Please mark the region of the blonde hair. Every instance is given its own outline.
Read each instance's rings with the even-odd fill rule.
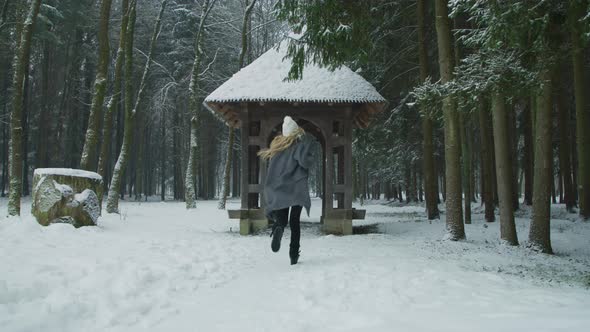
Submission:
[[[271,143],[269,148],[259,151],[258,154],[259,157],[264,160],[268,160],[274,157],[278,153],[285,150],[290,147],[293,143],[302,137],[305,132],[302,128],[298,127],[293,133],[287,136],[279,135],[275,137]]]

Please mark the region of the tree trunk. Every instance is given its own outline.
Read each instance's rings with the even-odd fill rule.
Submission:
[[[233,127],[230,126],[229,130],[228,141],[229,141],[226,162],[224,172],[222,194],[219,204],[219,209],[225,209],[227,196],[229,195],[229,186],[233,149],[233,143],[235,134]],[[248,25],[252,11],[257,0],[253,0],[252,3],[248,4],[248,0],[246,2],[246,9],[243,18],[241,35],[242,39],[242,45],[239,60],[239,69],[241,69],[244,65],[245,56],[250,48],[249,46],[248,31]]]
[[[113,129],[113,118],[119,105],[121,94],[121,90],[125,49],[125,43],[127,35],[126,31],[128,23],[130,10],[128,0],[122,0],[122,10],[123,14],[121,22],[119,45],[117,51],[114,73],[113,94],[107,106],[107,109],[104,116],[103,127],[103,140],[99,157],[98,166],[98,173],[104,178],[106,174],[106,170],[108,159],[110,152],[112,131]]]
[[[3,152],[2,157],[2,169],[0,186],[1,190],[1,197],[6,197],[6,187],[8,175],[8,157],[9,153],[8,142],[8,137],[7,133],[8,129],[5,121],[2,121],[1,125],[2,135],[2,148]],[[7,107],[7,103],[4,103],[4,109],[2,114],[5,118],[8,114]]]
[[[471,193],[471,203],[477,203],[477,195],[478,195],[476,183],[477,181],[477,172],[475,171],[477,167],[477,159],[476,154],[473,148],[471,150],[471,161],[470,159],[471,167],[471,173],[469,179],[469,186]],[[473,129],[472,125],[467,133],[471,142],[475,142],[475,138]],[[471,122],[475,120],[472,115]]]
[[[142,196],[144,190],[143,183],[143,178],[145,174],[145,159],[144,152],[145,143],[144,138],[146,129],[145,126],[145,122],[141,113],[135,116],[135,123],[133,127],[138,129],[135,130],[136,139],[134,142],[134,147],[136,150],[136,158],[134,170],[135,176],[135,200],[140,200]]]
[[[446,97],[443,101],[443,111],[445,139],[446,198],[446,224],[450,240],[460,240],[465,238],[464,226],[462,215],[462,200],[460,158],[460,133],[459,118],[456,110],[454,100],[450,97]],[[437,38],[438,44],[440,74],[442,83],[448,83],[452,78],[453,67],[453,62],[451,42],[451,35],[447,4],[446,0],[435,0]]]
[[[22,169],[22,196],[28,196],[29,194],[28,176],[29,162],[29,109],[31,109],[31,100],[30,96],[33,94],[32,89],[32,85],[30,81],[30,77],[32,76],[30,72],[30,66],[27,66],[25,74],[24,93],[24,97],[21,124],[22,122],[22,158],[23,162]]]
[[[22,165],[23,161],[22,148],[23,150],[22,142],[23,130],[21,121],[23,114],[23,100],[25,73],[29,65],[32,37],[34,25],[40,9],[41,0],[32,0],[30,7],[29,12],[23,24],[19,46],[15,56],[13,88],[14,92],[13,99],[13,107],[10,120],[11,128],[11,141],[9,165],[10,173],[8,212],[10,216],[20,215],[20,204],[22,189]]]
[[[413,196],[411,192],[411,168],[409,164],[406,165],[405,176],[405,187],[406,199],[406,203],[409,203],[413,201]]]
[[[429,220],[435,219],[439,218],[440,213],[438,209],[438,205],[435,170],[434,165],[433,120],[422,111],[423,150],[424,186],[427,216]],[[425,81],[428,76],[428,62],[425,21],[426,11],[424,0],[417,0],[417,7],[418,39],[419,55],[420,77],[421,82]]]
[[[134,36],[136,17],[136,1],[132,0],[130,4],[128,23],[126,31],[125,56],[125,94],[124,105],[125,109],[124,118],[124,123],[123,140],[117,161],[114,168],[109,189],[107,201],[107,213],[119,213],[118,206],[121,188],[121,180],[123,179],[126,166],[129,159],[129,155],[131,147],[131,141],[133,136],[133,132],[132,128],[134,120],[133,113],[132,89],[133,71],[133,52]]]
[[[579,212],[581,217],[586,219],[590,218],[590,133],[587,131],[590,126],[590,118],[588,115],[588,107],[586,104],[586,99],[587,89],[585,80],[584,57],[584,49],[582,43],[582,33],[580,20],[584,15],[585,9],[582,2],[572,1],[570,30],[572,50],[572,58],[574,78],[574,87],[576,114],[576,127],[577,143],[578,169],[577,174],[579,205]]]
[[[494,167],[492,159],[492,155],[490,149],[491,145],[489,141],[490,137],[490,130],[489,126],[490,122],[485,103],[481,101],[478,113],[479,117],[481,148],[482,171],[483,173],[482,180],[483,184],[482,201],[485,205],[485,218],[486,222],[495,222],[495,212],[494,214],[495,207],[493,195],[493,175],[492,170]]]
[[[136,14],[136,1],[132,0],[125,47],[125,123],[123,144],[114,170],[108,197],[107,208],[107,213],[114,213],[118,211],[119,192],[120,186],[120,180],[125,171],[128,160],[128,151],[131,147],[131,140],[133,136],[133,124],[140,109],[146,90],[147,78],[149,74],[157,39],[160,33],[162,16],[166,6],[167,0],[162,1],[161,6],[154,28],[150,43],[149,51],[140,83],[136,101],[133,107],[131,98],[132,92],[132,87],[131,82],[133,75],[132,70],[133,62],[133,43]]]
[[[551,190],[552,204],[557,204],[556,191],[555,180],[555,176],[553,166],[551,169]]]
[[[194,46],[195,54],[189,87],[189,107],[191,115],[190,141],[189,145],[190,147],[185,179],[185,201],[187,209],[196,208],[195,171],[197,163],[196,157],[198,152],[198,127],[201,105],[199,101],[199,92],[200,68],[202,57],[202,47],[204,31],[204,27],[207,17],[216,1],[204,0],[201,9],[201,15],[198,28],[196,32]]]
[[[514,107],[512,109],[506,112],[507,116],[508,126],[509,150],[510,156],[510,164],[512,169],[511,174],[512,175],[511,182],[512,190],[511,188],[512,198],[512,206],[515,211],[519,209],[518,173],[518,135],[516,121],[516,117]]]
[[[42,104],[40,110],[38,125],[37,146],[35,165],[36,168],[44,168],[48,167],[48,149],[50,134],[49,136],[50,128],[49,129],[50,122],[49,115],[50,111],[49,82],[49,74],[51,58],[51,52],[49,48],[49,44],[46,40],[43,44],[43,62],[41,70],[41,76]]]
[[[563,185],[563,178],[561,170],[561,166],[560,164],[559,169],[557,181],[557,188],[559,199],[559,204],[565,204],[564,200]],[[559,154],[561,154],[561,151],[559,151]],[[559,127],[558,130],[561,130]],[[561,165],[561,159],[559,162],[560,162]]]
[[[1,159],[2,170],[0,178],[0,196],[5,197],[6,193],[6,189],[8,165],[8,156],[9,152],[8,145],[8,135],[7,131],[8,127],[8,121],[0,121],[0,127],[2,138],[1,148],[2,154]],[[10,84],[10,77],[9,73],[11,69],[10,57],[6,56],[0,63],[0,68],[2,77],[0,80],[2,86],[0,91],[3,91],[2,95],[2,111],[1,115],[3,119],[8,119],[9,115],[8,110],[8,91]],[[6,11],[6,8],[2,9]]]
[[[79,78],[80,66],[79,60],[80,48],[77,46],[83,44],[83,35],[80,28],[76,28],[75,35],[68,38],[65,48],[66,52],[65,61],[66,65],[64,69],[62,78],[64,85],[61,95],[59,107],[55,137],[55,143],[52,148],[52,153],[57,158],[57,164],[65,166],[67,161],[66,155],[69,154],[67,147],[67,140],[71,138],[67,136],[68,122],[72,120],[68,118],[72,108],[70,100],[78,97],[74,88],[75,84],[80,84],[77,80],[71,78]]]
[[[90,112],[83,150],[80,164],[80,168],[87,170],[92,170],[96,169],[93,164],[96,158],[100,120],[105,95],[108,76],[108,66],[110,58],[109,35],[109,26],[111,6],[112,0],[102,0],[98,34],[99,48],[98,63],[96,77],[94,85],[94,95]]]
[[[556,88],[557,92],[556,97],[556,102],[558,117],[558,123],[560,139],[559,140],[559,161],[560,175],[561,195],[568,211],[573,212],[575,201],[573,193],[573,189],[571,168],[571,145],[569,135],[569,119],[570,117],[568,108],[566,103],[565,96],[566,91],[563,87],[565,83],[561,71],[554,71],[557,76]]]
[[[492,94],[493,128],[496,166],[500,211],[500,238],[511,245],[518,245],[518,241],[516,231],[514,218],[513,195],[513,183],[510,140],[508,119],[509,117],[506,111],[505,100],[504,95],[500,92],[494,92]]]
[[[575,151],[577,151],[576,140],[575,133],[573,138],[572,136],[572,142],[574,143],[572,147],[572,179],[572,185],[573,189],[572,190],[574,202],[578,202],[579,197],[578,196],[578,191],[575,189],[578,188],[578,180],[577,167],[578,163],[577,154]]]
[[[160,123],[161,127],[161,145],[160,168],[160,180],[161,200],[165,202],[166,188],[166,162],[167,156],[166,149],[166,114],[163,108],[161,115]]]
[[[173,176],[174,198],[175,200],[179,200],[183,196],[181,193],[181,180],[182,176],[181,167],[180,139],[180,119],[178,112],[173,112],[174,129],[173,132]],[[179,105],[177,96],[176,101],[176,105]]]
[[[226,162],[224,172],[222,192],[222,196],[219,205],[219,209],[226,209],[226,200],[229,194],[231,165],[233,157],[233,148],[234,142],[235,132],[234,128],[230,126],[228,129],[229,132]]]
[[[115,156],[118,156],[120,153],[124,138],[123,135],[124,131],[125,103],[125,98],[120,98],[119,108],[120,112],[117,112],[117,122],[116,127],[117,125],[116,142],[115,147],[116,147],[114,155],[112,155],[109,161],[111,165],[109,168],[114,170],[115,164],[116,163]],[[121,181],[121,189],[120,194],[122,197],[123,189],[125,186],[125,177],[123,177]],[[123,76],[123,84],[125,84],[125,76]],[[111,177],[110,181],[112,181],[112,172]],[[107,190],[109,185],[110,187],[110,182],[107,188]]]
[[[522,121],[522,125],[524,138],[523,157],[524,185],[524,204],[529,206],[532,205],[533,170],[533,153],[532,128],[531,103],[527,100],[524,106]]]
[[[485,167],[482,153],[483,147],[482,148],[483,143],[480,138],[480,143],[479,145],[480,147],[478,155],[479,159],[479,180],[480,202],[480,206],[484,206],[485,179],[484,175],[484,171]],[[481,111],[481,107],[478,107],[478,120],[481,121],[481,117],[480,115]],[[479,123],[480,127],[481,128],[481,123]],[[480,130],[480,135],[481,137],[481,129]]]
[[[532,218],[530,226],[529,241],[530,246],[545,253],[552,253],[550,238],[550,201],[552,182],[552,171],[553,162],[552,158],[551,133],[552,122],[551,124],[552,103],[551,99],[552,85],[550,72],[546,69],[542,74],[542,86],[541,95],[538,96],[537,109],[537,113],[535,117],[535,138],[534,167],[534,180],[533,205]]]
[[[423,174],[419,173],[418,188],[418,200],[421,202],[425,201],[424,200],[423,185]]]
[[[471,197],[470,177],[471,169],[471,149],[467,131],[468,114],[459,106],[461,101],[460,97],[456,97],[456,105],[459,118],[459,130],[460,144],[461,148],[460,152],[462,179],[464,210],[464,224],[471,224],[471,203],[470,205]],[[454,50],[455,66],[459,66],[462,55],[462,49],[457,41],[454,41]],[[461,29],[462,18],[460,15],[453,18],[453,27],[456,29]]]
[[[499,197],[497,183],[497,171],[496,167],[491,167],[492,173],[492,183],[491,181],[492,187],[493,199],[494,205],[495,207],[499,206]],[[491,165],[495,165],[496,163],[496,157],[494,152],[495,150],[493,133],[492,135],[493,130],[489,130],[490,136],[488,141],[490,145],[489,150],[491,155],[492,161]]]
[[[414,202],[418,202],[417,187],[417,173],[415,167],[417,165],[411,165],[413,166],[411,170],[410,169],[411,175],[411,192],[412,198]],[[380,182],[377,183],[378,191],[377,193],[378,195],[377,199],[380,199]]]
[[[461,117],[460,130],[462,153],[462,162],[464,197],[464,220],[465,224],[471,224],[471,198],[472,194],[471,189],[471,146],[468,125],[468,114],[462,114]]]

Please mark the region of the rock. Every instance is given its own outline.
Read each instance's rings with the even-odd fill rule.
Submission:
[[[66,169],[36,169],[33,176],[32,207],[32,213],[40,224],[46,226],[52,223],[69,223],[76,227],[96,225],[101,212],[102,178],[97,173],[80,170]]]
[[[66,205],[69,210],[69,215],[73,217],[76,221],[76,223],[82,226],[87,225],[96,225],[99,215],[100,217],[101,210],[98,197],[92,190],[86,188],[82,193],[74,195],[74,199],[66,204]]]

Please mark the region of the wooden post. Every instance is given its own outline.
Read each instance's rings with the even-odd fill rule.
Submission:
[[[345,187],[344,200],[344,209],[352,209],[353,191],[353,178],[352,167],[353,167],[352,158],[352,110],[350,106],[345,109],[345,119],[343,123],[343,133],[345,140],[343,161],[344,165],[344,183]]]
[[[241,122],[241,198],[241,209],[246,211],[249,207],[248,205],[249,183],[248,169],[249,161],[249,121],[248,108],[247,104],[242,104],[240,114],[239,114]],[[250,233],[250,224],[249,219],[240,218],[240,235],[246,235]]]
[[[326,164],[327,156],[326,143],[328,139],[328,137],[325,132],[321,128],[322,132],[323,132],[325,140],[324,140],[322,148],[322,178],[324,182],[322,187],[322,213],[320,221],[323,224],[327,214],[327,193],[326,180],[325,182],[327,170]]]
[[[323,227],[325,232],[344,235],[352,234],[352,171],[351,167],[352,155],[351,139],[352,127],[352,111],[349,105],[346,107],[344,117],[340,117],[336,119],[332,117],[325,122],[323,126],[323,130],[326,136],[325,149],[326,158],[325,181],[325,208],[324,223]],[[334,196],[335,188],[334,181],[335,177],[334,166],[334,148],[338,148],[340,152],[338,160],[338,177],[344,182],[337,185],[339,197],[338,209],[334,209]],[[338,132],[338,137],[333,135],[334,129],[333,120],[340,121]]]
[[[260,148],[262,150],[268,148],[269,144],[268,139],[272,128],[269,128],[269,125],[265,119],[260,119],[260,134],[259,132]],[[263,187],[266,181],[267,171],[267,161],[261,159],[260,164],[260,169],[259,182],[263,189]],[[264,195],[264,190],[261,190],[260,197],[260,208],[263,209],[266,207]]]
[[[247,105],[243,105],[240,113],[241,127],[241,174],[242,172],[241,181],[241,209],[248,209],[248,179],[249,181],[248,172],[249,158],[248,154],[249,140],[249,123],[248,110]]]
[[[326,158],[325,161],[326,165],[325,170],[325,197],[326,215],[329,215],[333,208],[333,196],[334,192],[333,188],[334,178],[334,161],[333,154],[332,133],[332,129],[330,125],[324,126],[323,130],[326,135],[325,150],[325,154]]]

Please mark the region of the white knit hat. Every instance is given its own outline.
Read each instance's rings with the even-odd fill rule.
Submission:
[[[285,136],[289,136],[292,134],[299,128],[296,122],[289,116],[285,116],[284,121],[282,125],[282,135]]]

